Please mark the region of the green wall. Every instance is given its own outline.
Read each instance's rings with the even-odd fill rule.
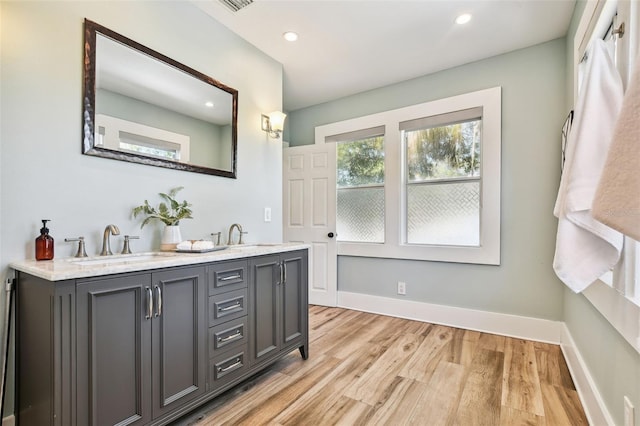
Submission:
[[[552,262],[555,244],[556,221],[552,213],[559,180],[560,132],[565,115],[565,40],[559,39],[553,41],[324,104],[290,112],[289,142],[293,145],[312,144],[315,126],[496,86],[502,86],[502,193],[501,266],[494,266],[340,256],[338,263],[338,290],[431,303],[555,320],[562,319],[563,286],[553,273]],[[407,282],[407,296],[396,295],[396,281]]]

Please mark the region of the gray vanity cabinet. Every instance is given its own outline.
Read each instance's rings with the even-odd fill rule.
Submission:
[[[250,259],[249,266],[250,336],[250,361],[252,366],[268,361],[278,355],[297,347],[305,360],[308,355],[308,324],[307,251],[296,251],[273,255],[263,256]]]
[[[296,348],[307,358],[308,344],[307,248],[299,250],[187,265],[182,264],[156,269],[72,279],[47,280],[17,269],[16,318],[16,418],[18,426],[165,425],[255,374]]]
[[[146,424],[204,393],[206,381],[205,277],[203,266],[168,270],[149,274],[129,275],[120,277],[77,281],[78,424],[96,425],[119,424]]]

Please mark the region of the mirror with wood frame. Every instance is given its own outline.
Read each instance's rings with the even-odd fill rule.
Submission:
[[[131,162],[232,178],[236,178],[237,136],[237,110],[238,92],[214,79],[94,22],[85,19],[84,95],[83,100],[83,154]]]

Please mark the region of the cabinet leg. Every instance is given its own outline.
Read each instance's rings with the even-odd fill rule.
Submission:
[[[308,358],[308,349],[307,345],[302,345],[304,346],[300,346],[299,349],[301,355],[304,360],[307,360]]]

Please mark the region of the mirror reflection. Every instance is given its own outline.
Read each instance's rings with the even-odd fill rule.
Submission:
[[[84,153],[115,159],[235,178],[236,168],[237,122],[237,91],[224,85],[213,79],[90,21],[85,20],[85,106]]]

